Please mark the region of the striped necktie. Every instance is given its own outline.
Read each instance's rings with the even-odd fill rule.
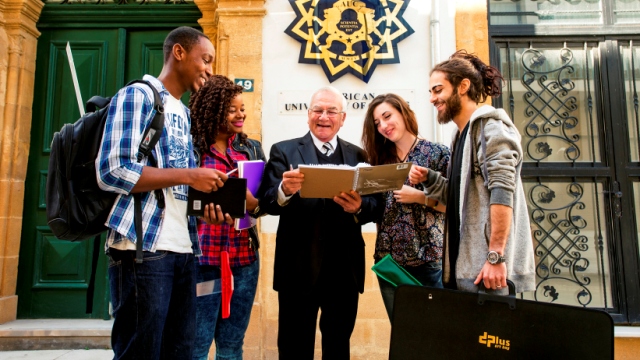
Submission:
[[[333,153],[333,147],[330,142],[325,142],[322,147],[322,148],[324,155],[329,156]]]

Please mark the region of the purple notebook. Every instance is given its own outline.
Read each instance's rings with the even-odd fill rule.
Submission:
[[[253,160],[249,161],[238,161],[238,177],[247,179],[247,189],[255,196],[259,188],[264,170],[265,164],[263,160]],[[248,229],[249,228],[256,225],[257,220],[249,215],[248,211],[243,218],[236,218],[234,226],[236,230]]]

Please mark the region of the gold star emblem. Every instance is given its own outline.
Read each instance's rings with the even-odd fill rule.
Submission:
[[[331,82],[349,72],[366,82],[368,82],[377,64],[399,63],[397,43],[413,33],[413,29],[405,21],[402,16],[410,0],[348,1],[328,0],[289,0],[297,16],[285,32],[301,43],[300,63],[320,64]]]

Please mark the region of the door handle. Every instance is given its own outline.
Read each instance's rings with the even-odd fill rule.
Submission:
[[[622,198],[623,194],[621,191],[605,191],[607,190],[603,191],[604,194],[613,195],[617,198]]]

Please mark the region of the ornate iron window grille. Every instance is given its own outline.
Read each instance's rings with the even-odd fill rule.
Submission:
[[[521,84],[528,90],[524,95],[524,100],[527,105],[524,111],[525,116],[529,119],[525,129],[526,135],[530,138],[525,147],[529,157],[539,163],[551,155],[553,150],[550,146],[548,141],[552,139],[560,140],[568,145],[565,155],[567,159],[573,162],[580,157],[580,149],[576,144],[580,139],[579,134],[569,134],[578,124],[578,118],[570,114],[578,109],[576,97],[568,94],[576,87],[569,75],[573,74],[575,70],[571,63],[573,59],[573,52],[565,47],[560,50],[560,56],[562,64],[559,68],[547,70],[543,69],[543,65],[549,64],[543,52],[531,47],[522,54],[521,63],[525,71],[521,79]],[[538,93],[532,85],[536,81],[542,90]],[[560,128],[560,135],[552,134],[552,128]],[[535,121],[541,119],[545,122],[540,127]],[[545,111],[552,111],[551,117],[546,115]],[[535,145],[536,150],[531,152],[531,145]],[[555,74],[555,80],[548,79]]]
[[[564,280],[578,287],[575,297],[576,302],[585,307],[593,301],[593,294],[589,287],[593,281],[585,273],[591,264],[584,255],[589,251],[589,238],[582,233],[588,224],[586,219],[578,213],[587,208],[583,200],[585,193],[583,186],[574,176],[566,188],[569,202],[552,206],[557,194],[537,176],[535,183],[528,192],[530,214],[532,222],[534,243],[537,260],[536,269],[537,281],[534,299],[539,302],[538,293],[551,302],[556,301],[561,293],[555,285]],[[559,51],[560,65],[555,68],[550,64],[543,51],[533,48],[533,44],[522,53],[520,62],[523,70],[520,81],[525,90],[523,97],[525,108],[523,112],[526,120],[524,136],[529,138],[525,145],[525,150],[537,167],[554,152],[547,140],[554,139],[568,144],[565,157],[574,166],[581,153],[578,143],[580,136],[571,132],[579,125],[579,119],[571,114],[578,109],[577,97],[571,92],[576,88],[572,76],[575,72],[573,51],[565,45]],[[595,200],[596,218],[597,247],[605,308],[607,308],[607,281],[604,266],[604,243],[600,213],[600,200],[598,194],[598,181],[595,177],[593,196]],[[594,135],[593,102],[590,86],[588,45],[584,42],[585,63],[583,67],[590,132]],[[510,116],[515,119],[515,105],[512,82],[515,77],[511,61],[511,44],[507,41],[507,85]],[[595,167],[595,143],[591,140],[591,150]],[[534,82],[540,87],[538,92],[533,86]],[[558,134],[551,133],[554,128]]]

